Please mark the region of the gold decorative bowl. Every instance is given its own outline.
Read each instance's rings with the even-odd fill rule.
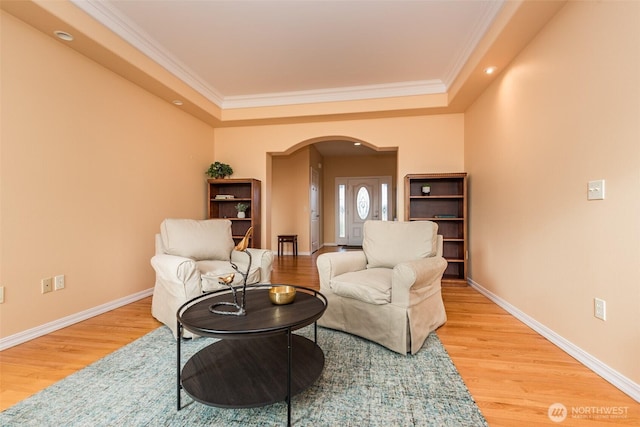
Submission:
[[[290,304],[294,301],[296,292],[296,288],[292,286],[272,286],[269,291],[269,296],[270,300],[273,304],[280,305]]]

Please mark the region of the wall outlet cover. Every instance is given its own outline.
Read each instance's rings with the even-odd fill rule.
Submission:
[[[56,290],[60,290],[65,288],[65,276],[63,275],[59,275],[54,277],[54,289]]]
[[[53,279],[50,277],[41,280],[41,290],[43,294],[46,293],[51,292],[53,289]]]
[[[594,316],[604,321],[606,321],[606,301],[603,300],[599,298],[594,298]]]

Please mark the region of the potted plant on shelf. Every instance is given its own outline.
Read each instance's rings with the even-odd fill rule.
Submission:
[[[249,205],[245,203],[238,203],[235,207],[236,210],[238,211],[237,216],[239,218],[245,218],[246,216],[245,211],[248,209]]]
[[[424,183],[423,185],[422,183],[421,189],[422,193],[427,196],[430,195],[431,189],[431,187],[429,183]]]
[[[216,161],[216,162],[211,164],[209,168],[205,173],[211,178],[217,179],[224,178],[233,174],[233,170],[230,165]]]

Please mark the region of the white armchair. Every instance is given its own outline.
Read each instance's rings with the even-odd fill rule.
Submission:
[[[318,256],[317,261],[320,283],[320,291],[327,297],[328,305],[324,315],[318,321],[318,325],[351,333],[378,343],[401,354],[414,354],[419,351],[429,333],[446,322],[446,315],[441,295],[441,279],[448,263],[442,256],[442,236],[437,235],[437,224],[429,221],[398,222],[378,221],[368,221],[364,223],[363,240],[363,250],[327,253]]]
[[[231,221],[222,219],[201,220],[181,219],[165,219],[161,225],[161,232],[156,237],[156,253],[150,261],[156,273],[156,278],[152,303],[152,315],[161,322],[168,326],[176,337],[176,314],[179,307],[189,300],[204,293],[226,287],[218,283],[218,278],[236,272],[231,265],[232,260],[242,273],[246,271],[249,260],[247,253],[233,251],[234,245],[231,229]],[[270,250],[248,248],[247,252],[251,253],[251,268],[248,275],[247,284],[270,283],[272,269],[273,255]],[[235,274],[233,286],[242,284],[242,274]],[[187,331],[184,336],[191,336]]]

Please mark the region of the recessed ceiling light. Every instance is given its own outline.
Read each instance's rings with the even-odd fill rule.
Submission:
[[[60,39],[64,41],[72,41],[74,40],[74,36],[64,31],[56,30],[58,31],[54,31],[54,35]]]
[[[362,144],[359,142],[354,142],[353,146],[354,145],[355,146],[359,146]]]
[[[173,100],[172,103],[177,106],[182,106],[183,104],[184,103],[180,100]]]
[[[493,66],[489,67],[488,67],[484,70],[485,74],[490,75],[494,73],[497,69],[497,67]]]

